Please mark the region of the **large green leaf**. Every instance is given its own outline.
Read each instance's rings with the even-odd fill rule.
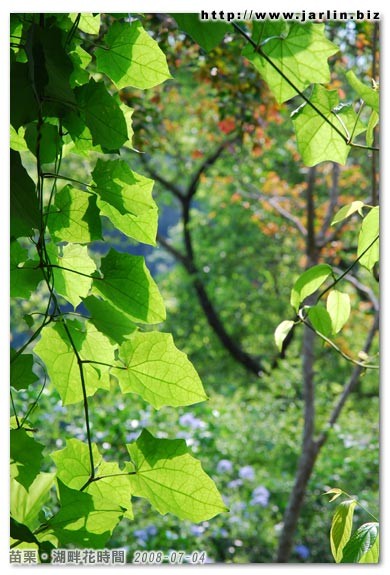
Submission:
[[[10,369],[10,383],[13,388],[17,390],[26,389],[31,385],[35,383],[38,379],[36,375],[32,371],[34,360],[32,354],[20,354],[16,359],[11,362]],[[14,352],[13,348],[10,352]],[[12,354],[11,357],[12,360]]]
[[[10,293],[11,297],[18,297],[28,299],[30,298],[32,292],[36,289],[38,284],[43,280],[43,276],[41,270],[36,267],[40,264],[38,260],[29,260],[27,250],[21,247],[21,246],[16,240],[11,242],[10,251]]]
[[[367,127],[366,138],[366,142],[367,146],[372,146],[374,142],[374,130],[375,128],[379,122],[379,114],[374,110],[373,110],[370,116]]]
[[[372,88],[360,81],[352,70],[349,70],[346,74],[347,81],[350,85],[358,94],[363,101],[375,111],[379,114],[379,91]]]
[[[49,537],[52,534],[58,537],[62,547],[71,544],[80,548],[88,548],[103,549],[113,530],[121,519],[124,511],[120,506],[110,499],[95,500],[90,494],[71,489],[58,480],[58,488],[60,504],[60,511],[49,520],[46,533]]]
[[[108,151],[117,151],[128,139],[127,124],[119,105],[106,89],[103,82],[96,82],[91,78],[89,83],[75,89],[77,100],[85,118],[85,122],[90,131],[94,145],[100,145]]]
[[[341,563],[377,563],[379,559],[379,525],[376,521],[375,522],[367,523],[359,527],[344,547]]]
[[[326,280],[332,274],[332,268],[327,264],[320,264],[307,269],[304,273],[299,276],[294,285],[291,292],[290,303],[297,312],[300,304],[304,301],[304,299],[315,292]]]
[[[95,35],[99,34],[100,24],[100,18],[101,20],[100,14],[93,15],[92,13],[81,13],[79,18],[78,25],[79,30],[88,34]],[[75,21],[79,13],[70,13],[69,16],[72,22],[76,22]]]
[[[330,81],[330,73],[328,63],[328,58],[338,52],[338,47],[326,39],[324,32],[325,24],[301,24],[293,22],[286,37],[272,37],[264,41],[261,45],[261,50],[273,63],[277,69],[270,64],[263,55],[258,52],[249,44],[244,48],[243,53],[251,62],[268,84],[279,103],[283,102],[297,95],[297,91],[280,75],[279,70],[301,91],[313,83],[326,83]]]
[[[308,316],[311,323],[315,330],[324,335],[327,336],[331,335],[332,331],[332,321],[330,315],[327,310],[323,307],[318,304],[309,308],[308,312]]]
[[[339,105],[337,90],[326,90],[322,85],[315,85],[309,101],[318,109],[316,110],[306,103],[301,106],[292,114],[292,118],[296,133],[299,151],[306,166],[312,166],[324,161],[333,161],[344,165],[351,148],[346,142],[353,132],[354,138],[367,129],[358,117],[351,104]],[[345,135],[344,139],[334,128],[338,128]],[[317,110],[321,112],[321,116]]]
[[[170,334],[158,332],[150,332],[146,333],[135,332],[128,341],[122,344],[119,352],[119,356],[126,366],[127,370],[114,370],[114,374],[118,379],[123,393],[135,392],[158,409],[164,406],[182,406],[200,402],[207,398],[197,372],[185,354],[177,349]]]
[[[88,243],[94,240],[102,239],[101,223],[98,209],[96,203],[96,197],[90,194],[67,185],[63,189],[56,193],[54,205],[52,206],[48,220],[48,228],[53,239],[58,242],[83,243]]]
[[[96,265],[89,255],[87,246],[83,246],[76,244],[68,244],[57,249],[55,245],[48,245],[47,250],[52,265],[60,267],[53,267],[54,283],[56,292],[61,295],[76,308],[81,302],[81,298],[86,297],[90,290],[92,283],[91,275],[96,269]]]
[[[349,540],[351,535],[353,516],[356,504],[356,500],[347,500],[339,504],[334,514],[332,521],[330,533],[330,541],[332,554],[337,564],[340,563],[343,557],[343,550]]]
[[[332,325],[332,329],[333,333],[338,333],[342,328],[348,320],[351,311],[350,298],[348,294],[335,289],[329,293],[327,300],[327,310],[331,319]]]
[[[199,19],[199,14],[183,13],[172,13],[172,15],[176,21],[180,29],[182,30],[187,34],[205,50],[210,51],[218,45],[230,29],[230,25],[228,23],[221,21],[207,21]]]
[[[70,77],[70,83],[72,88],[86,84],[89,82],[90,77],[89,73],[86,69],[92,60],[92,56],[86,51],[78,44],[76,44],[72,51],[69,54],[73,64],[74,69]]]
[[[11,480],[10,499],[10,510],[11,514],[17,521],[26,525],[31,529],[35,529],[39,524],[38,516],[43,506],[49,497],[49,492],[54,482],[55,473],[41,473],[38,474],[27,489],[14,479]]]
[[[99,299],[94,296],[89,296],[83,300],[83,303],[91,315],[90,321],[94,324],[99,331],[108,336],[111,340],[120,344],[124,342],[135,330],[136,326],[127,314],[122,310],[120,311],[107,301]]]
[[[100,270],[103,276],[94,280],[93,290],[95,294],[100,295],[110,303],[124,312],[136,322],[145,323],[159,323],[165,320],[165,307],[161,296],[155,283],[152,279],[142,257],[119,253],[111,249],[102,261]]]
[[[144,30],[140,22],[126,23],[115,22],[109,29],[103,40],[106,46],[95,50],[97,70],[108,75],[119,89],[129,86],[141,89],[147,89],[157,85],[171,78],[165,56],[154,39]]]
[[[40,215],[36,191],[34,183],[23,166],[21,160],[19,153],[11,150],[10,155],[10,218],[10,225],[11,237],[18,237],[29,236],[33,234],[33,229],[39,229],[40,225]]]
[[[77,439],[68,439],[66,442],[66,448],[52,453],[51,456],[55,463],[57,468],[57,476],[64,484],[73,489],[80,490],[91,476],[91,469],[89,449],[88,445]],[[95,444],[92,447],[95,469],[100,465],[102,458]]]
[[[227,509],[214,483],[203,470],[199,461],[191,455],[184,440],[178,439],[174,440],[158,439],[144,429],[142,433],[135,443],[127,446],[131,459],[135,466],[136,474],[130,477],[134,495],[146,498],[161,514],[172,513],[182,519],[188,519],[195,522],[203,521],[211,518]]]
[[[93,172],[93,178],[96,185],[96,191],[98,195],[97,204],[102,215],[107,216],[116,227],[128,236],[145,243],[155,245],[157,229],[157,207],[152,197],[153,180],[144,177],[131,170],[123,160],[114,160],[106,162],[99,159]]]
[[[34,351],[44,362],[49,376],[53,384],[57,389],[65,405],[76,403],[83,400],[83,396],[80,372],[76,355],[64,326],[60,323],[53,326],[44,327],[40,341],[35,346]],[[111,366],[114,362],[114,348],[106,337],[102,334],[91,324],[87,323],[87,331],[82,331],[77,324],[73,326],[71,321],[67,325],[74,345],[81,359],[91,361],[106,363]],[[110,385],[108,371],[110,367],[91,363],[83,363],[83,370],[87,395],[93,395],[98,388],[109,389]]]
[[[95,503],[99,503],[105,500],[119,505],[122,509],[126,517],[133,518],[131,503],[131,491],[130,478],[126,471],[121,470],[117,463],[108,463],[103,460],[95,444],[92,444],[94,463],[95,479],[85,488],[85,492],[91,495]],[[90,478],[91,474],[90,458],[88,445],[76,439],[67,440],[66,448],[51,454],[57,468],[57,477],[67,486],[71,488],[80,490]]]
[[[357,256],[360,257],[359,263],[371,271],[374,266],[379,260],[379,229],[380,225],[379,218],[379,207],[377,206],[370,210],[363,220],[360,232],[359,234]]]
[[[41,464],[43,458],[42,453],[44,446],[35,441],[23,428],[10,430],[10,446],[11,468],[11,474],[14,479],[28,490],[31,485],[38,474],[40,470]]]

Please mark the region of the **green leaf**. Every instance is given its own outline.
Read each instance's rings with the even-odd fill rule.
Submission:
[[[362,208],[366,205],[359,200],[353,202],[342,207],[336,214],[331,224],[332,226],[344,220],[349,217],[353,214],[357,212],[362,216]]]
[[[13,388],[17,390],[26,389],[31,385],[35,383],[38,379],[36,375],[32,372],[34,361],[32,354],[21,354],[10,364],[10,383]],[[11,360],[16,350],[11,349]]]
[[[59,512],[48,521],[48,534],[54,534],[59,540],[62,547],[71,544],[83,548],[103,549],[114,529],[123,516],[124,510],[110,499],[95,501],[90,494],[71,489],[58,480],[58,489],[61,508]]]
[[[102,82],[96,82],[91,78],[89,83],[75,89],[75,91],[78,103],[85,116],[85,122],[91,133],[94,145],[100,145],[108,151],[117,151],[128,139],[127,126],[125,118],[117,102],[109,93]]]
[[[95,35],[99,34],[100,26],[100,14],[96,14],[95,16],[91,13],[81,13],[78,24],[78,29],[88,34]],[[75,22],[78,13],[70,13],[69,16],[72,22]]]
[[[106,162],[99,159],[93,172],[93,178],[96,184],[96,191],[98,195],[97,204],[102,215],[108,217],[113,224],[126,235],[144,243],[155,245],[156,240],[158,213],[157,207],[152,197],[153,180],[144,177],[131,170],[124,160],[114,160]]]
[[[14,479],[28,490],[31,485],[38,474],[40,470],[41,464],[43,458],[42,453],[44,446],[35,441],[23,428],[10,430],[10,446],[11,468],[11,474]]]
[[[41,339],[35,346],[34,351],[44,362],[49,376],[53,384],[57,389],[62,399],[64,405],[72,404],[83,401],[83,396],[80,372],[77,358],[66,331],[62,324],[47,326],[43,329]],[[78,327],[76,322],[71,322],[67,322],[68,329],[80,358],[84,360],[101,362],[114,365],[114,348],[106,337],[95,329],[92,324],[87,323],[87,330],[83,331]],[[83,363],[83,370],[87,396],[93,395],[98,388],[109,390],[110,386],[109,377],[109,367],[91,363]]]
[[[90,321],[92,322],[99,331],[108,336],[111,340],[120,344],[124,342],[135,330],[136,326],[130,318],[124,311],[120,311],[108,302],[97,298],[93,296],[89,296],[83,300],[83,303],[91,315]]]
[[[25,131],[25,127],[20,127],[17,132],[11,124],[10,129],[10,149],[18,152],[29,151],[24,137]]]
[[[64,484],[73,489],[80,490],[91,476],[91,469],[89,449],[88,445],[77,439],[68,439],[66,442],[66,448],[52,453],[51,456],[55,463],[57,468],[57,476]],[[92,451],[94,460],[95,468],[99,466],[102,458],[96,445],[92,443]]]
[[[165,307],[161,296],[155,283],[152,279],[142,257],[119,253],[111,249],[105,258],[102,258],[100,270],[104,277],[94,279],[93,293],[101,296],[117,308],[123,311],[136,322],[145,323],[159,323],[165,320]]]
[[[343,549],[349,540],[351,535],[353,516],[356,504],[356,500],[347,500],[339,504],[336,509],[332,521],[330,535],[330,541],[332,554],[337,564],[341,562],[343,555]]]
[[[349,70],[346,74],[347,81],[350,85],[358,94],[363,101],[375,111],[379,114],[379,91],[373,88],[366,85],[358,79],[353,71]]]
[[[363,220],[359,235],[357,255],[359,258],[359,263],[370,271],[379,260],[379,207],[377,206],[370,210]]]
[[[49,244],[47,250],[52,265],[56,266],[60,266],[60,268],[53,267],[54,284],[56,292],[61,295],[76,308],[81,302],[81,298],[86,297],[90,290],[92,283],[91,275],[96,269],[96,265],[89,255],[87,246],[83,246],[76,244],[68,244],[64,246],[60,246],[57,251],[56,246]]]
[[[291,296],[290,300],[291,304],[296,311],[298,311],[300,303],[304,301],[304,299],[315,292],[326,280],[332,273],[332,268],[327,264],[319,264],[308,269],[297,279],[291,292]]]
[[[38,107],[36,99],[34,95],[33,86],[29,74],[29,67],[27,63],[11,61],[10,78],[10,120],[13,127],[18,130],[20,126],[24,125],[36,119],[38,115]]]
[[[94,501],[99,503],[102,500],[110,501],[119,505],[123,510],[128,518],[133,518],[131,503],[131,488],[129,475],[126,475],[126,471],[122,471],[116,463],[110,463],[104,462],[95,444],[92,444],[92,448],[94,461],[95,479],[85,488],[84,492],[88,493],[92,496]],[[68,487],[79,490],[83,487],[90,478],[91,472],[89,449],[88,445],[76,439],[67,440],[66,447],[59,451],[52,453],[52,457],[57,467],[57,477]]]
[[[82,243],[88,243],[94,240],[102,239],[101,223],[98,209],[96,203],[96,197],[85,192],[68,185],[56,193],[54,205],[51,208],[48,220],[48,228],[53,239],[58,242]]]
[[[328,63],[328,58],[338,52],[339,48],[326,39],[324,32],[325,24],[301,24],[292,22],[287,37],[272,37],[261,45],[261,50],[286,77],[301,91],[313,83],[328,83],[330,79],[330,73]],[[243,55],[248,58],[270,87],[278,103],[281,103],[297,95],[297,92],[264,57],[248,43],[243,51]]]
[[[54,481],[55,473],[39,473],[31,484],[27,489],[15,480],[11,479],[10,500],[10,510],[11,514],[17,521],[26,525],[31,529],[35,529],[39,524],[38,516],[43,506],[49,498],[49,493]]]
[[[320,305],[315,305],[310,307],[308,311],[308,316],[311,323],[315,330],[319,332],[325,336],[331,335],[332,331],[332,321],[330,316],[328,312],[325,308]]]
[[[288,320],[284,320],[279,324],[275,330],[274,335],[275,342],[277,347],[280,352],[282,351],[283,343],[288,334],[291,330],[294,324],[294,321]]]
[[[323,116],[306,103],[291,114],[296,133],[299,151],[306,166],[312,166],[324,161],[332,161],[345,164],[351,148],[346,142],[352,133],[356,137],[366,129],[354,110],[351,104],[339,105],[337,89],[329,91],[320,85],[315,85],[310,101],[321,112]],[[335,130],[332,125],[345,133],[345,139]],[[324,118],[331,122],[331,126]]]
[[[29,543],[35,543],[39,546],[39,543],[35,536],[29,528],[25,525],[17,521],[12,517],[10,517],[10,538],[17,541],[21,541]]]
[[[329,315],[331,319],[332,327],[332,332],[336,334],[339,332],[348,320],[351,311],[350,298],[348,294],[334,289],[329,294],[327,300],[327,310]]]
[[[147,89],[155,86],[171,78],[165,56],[157,44],[141,26],[140,22],[126,23],[115,22],[110,27],[103,40],[105,44],[104,48],[97,48],[95,52],[97,71],[108,75],[119,89],[129,86],[141,89]]]
[[[184,440],[180,439],[172,440],[156,438],[145,429],[135,443],[127,446],[131,458],[135,466],[136,474],[130,477],[134,495],[146,498],[160,514],[172,513],[181,519],[188,519],[194,522],[204,521],[211,518],[227,509],[214,483],[203,470],[199,461],[191,455]]]
[[[198,14],[184,13],[172,13],[171,15],[176,21],[180,29],[186,33],[206,51],[209,52],[219,44],[230,29],[230,25],[222,21],[201,21]]]
[[[62,143],[57,127],[51,124],[43,123],[40,128],[39,133],[39,142],[40,140],[39,152],[40,162],[43,164],[54,162],[58,154],[59,154]],[[35,157],[37,153],[38,124],[35,122],[27,125],[25,133],[25,138],[28,148]]]
[[[127,370],[115,370],[114,374],[118,379],[123,393],[138,393],[142,398],[150,403],[157,409],[166,406],[182,406],[189,405],[203,401],[207,398],[198,374],[185,354],[177,349],[170,334],[158,332],[151,332],[147,333],[137,332],[132,335],[130,339],[121,346],[119,356],[126,366]]]
[[[374,142],[374,130],[377,125],[379,122],[379,114],[374,110],[373,110],[370,116],[367,128],[366,137],[366,142],[367,146],[372,146]]]
[[[42,273],[40,269],[34,269],[40,263],[36,260],[29,260],[27,250],[21,247],[17,241],[12,241],[10,248],[10,293],[11,297],[17,297],[29,299],[32,293],[43,279]]]
[[[261,44],[266,41],[268,41],[272,37],[278,37],[281,39],[286,37],[288,33],[289,27],[287,21],[283,20],[279,20],[275,21],[271,20],[258,21],[254,20],[252,24],[252,40],[257,44]]]
[[[377,563],[379,559],[379,525],[376,521],[375,522],[367,523],[359,527],[344,547],[341,563]]]
[[[40,225],[40,215],[38,201],[34,183],[23,166],[21,161],[20,154],[12,150],[10,151],[10,179],[11,183],[10,190],[11,195],[10,200],[10,226],[11,236],[16,238],[18,237],[29,236],[33,234],[33,229],[39,229]]]
[[[86,51],[85,51],[78,43],[70,53],[69,51],[69,56],[72,62],[74,68],[69,80],[72,88],[86,84],[89,82],[90,77],[89,73],[86,69],[92,60],[91,55]]]

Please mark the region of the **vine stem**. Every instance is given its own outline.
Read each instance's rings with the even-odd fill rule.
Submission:
[[[355,503],[358,505],[369,515],[377,522],[379,523],[379,520],[358,500],[358,498],[354,497],[343,490],[341,490],[341,493],[348,497],[348,498],[353,500],[357,502]]]
[[[233,28],[254,48],[255,52],[259,53],[274,69],[294,90],[324,121],[331,126],[344,141],[348,145],[352,147],[357,147],[375,151],[379,151],[379,148],[350,142],[348,138],[338,127],[334,125],[332,121],[314,104],[311,101],[286,75],[273,61],[264,51],[261,46],[256,43],[236,22],[232,22]]]

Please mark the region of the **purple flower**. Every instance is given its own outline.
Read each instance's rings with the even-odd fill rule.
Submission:
[[[192,525],[190,528],[190,530],[191,534],[195,536],[199,536],[203,534],[205,530],[203,526],[201,525]]]
[[[232,462],[226,459],[223,459],[219,461],[216,468],[218,473],[229,473],[233,470],[233,466]]]
[[[188,426],[192,428],[193,429],[197,429],[204,428],[206,425],[203,421],[196,417],[191,413],[184,413],[179,419],[179,421],[180,425],[184,426]]]
[[[239,477],[243,479],[254,480],[255,476],[255,473],[253,467],[249,465],[242,467],[239,471]]]
[[[310,554],[309,548],[306,546],[302,544],[294,546],[294,550],[298,555],[300,558],[304,560],[308,558]]]
[[[252,493],[251,505],[260,505],[264,507],[268,505],[270,494],[269,490],[264,486],[261,485],[254,489]]]
[[[228,487],[232,489],[235,489],[241,486],[243,483],[241,479],[236,479],[234,480],[233,480],[228,483]]]

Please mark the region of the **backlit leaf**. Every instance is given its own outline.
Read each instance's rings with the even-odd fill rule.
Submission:
[[[164,54],[159,47],[157,43],[143,28],[139,22],[125,23],[115,22],[110,27],[103,40],[105,46],[95,50],[97,70],[108,75],[119,89],[129,86],[141,89],[147,89],[157,85],[171,77]]]
[[[145,333],[137,332],[132,335],[130,339],[121,346],[119,356],[126,366],[127,370],[115,370],[114,374],[119,381],[123,393],[135,392],[158,409],[164,406],[182,406],[200,402],[207,398],[197,372],[185,354],[177,349],[170,334],[158,332],[151,332]]]
[[[52,124],[44,123],[41,126],[38,134],[38,124],[35,122],[27,125],[25,133],[25,137],[27,145],[32,154],[36,155],[38,151],[37,144],[38,135],[40,144],[39,149],[39,156],[42,164],[54,162],[60,150],[61,144],[61,139],[59,135],[58,128]]]
[[[100,295],[110,303],[124,312],[136,322],[145,323],[159,323],[165,320],[165,307],[157,287],[145,265],[143,257],[122,253],[118,253],[111,249],[101,261],[101,272],[104,278],[95,278],[93,289],[95,294]]]
[[[28,526],[29,528],[34,529],[39,525],[38,515],[49,497],[49,493],[54,481],[55,473],[39,473],[31,484],[27,489],[15,480],[11,479],[10,502],[10,511],[12,516],[18,521]]]
[[[331,224],[332,225],[339,223],[349,217],[353,214],[357,212],[362,216],[362,208],[366,205],[359,200],[356,200],[351,203],[344,206],[337,212]]]
[[[349,70],[346,74],[347,81],[350,85],[358,94],[363,101],[375,111],[379,114],[379,91],[374,89],[360,81],[352,70]]]
[[[100,24],[100,14],[93,15],[92,13],[81,13],[80,16],[77,27],[80,30],[88,34],[95,35],[99,34]],[[79,13],[70,13],[69,16],[72,22],[76,22],[75,21]]]
[[[38,379],[36,375],[32,371],[34,360],[32,354],[20,354],[16,359],[11,362],[10,371],[10,383],[13,388],[17,390],[26,389],[31,385],[35,383]],[[12,354],[11,357],[12,360]]]
[[[40,264],[38,260],[29,260],[27,250],[21,247],[21,245],[16,241],[12,241],[10,248],[10,293],[11,297],[30,298],[31,294],[37,287],[39,283],[43,280],[43,276],[41,270],[36,267]]]
[[[157,229],[157,207],[152,197],[153,180],[144,177],[131,170],[123,160],[114,160],[106,162],[99,159],[93,172],[93,178],[96,184],[96,191],[98,195],[97,204],[102,215],[108,217],[115,226],[128,236],[144,243],[155,245]]]
[[[54,240],[60,242],[64,241],[72,243],[88,243],[94,240],[102,239],[101,224],[100,218],[95,196],[67,185],[63,189],[56,193],[54,205],[52,206],[48,220],[48,227],[51,235]]]
[[[77,439],[67,439],[65,448],[61,450],[53,452],[51,456],[55,463],[57,468],[57,476],[64,484],[73,489],[80,490],[91,476],[91,469],[89,449],[88,445]],[[99,466],[102,458],[95,444],[92,444],[92,451],[94,460],[95,468]]]
[[[294,324],[294,321],[288,320],[283,320],[277,327],[274,333],[274,337],[275,341],[277,347],[280,352],[282,351],[283,343],[288,334],[291,330]]]
[[[328,62],[328,58],[340,50],[324,36],[325,25],[309,23],[304,24],[292,22],[287,37],[272,37],[261,45],[261,50],[273,63],[301,92],[312,83],[326,83],[330,81],[330,74]],[[243,55],[248,58],[269,86],[278,102],[283,102],[297,95],[297,92],[265,58],[248,43],[243,51]]]
[[[332,521],[330,533],[330,541],[332,554],[337,564],[341,562],[343,555],[343,551],[345,546],[349,540],[351,535],[353,516],[356,504],[356,500],[347,500],[339,504],[335,511]]]
[[[377,125],[378,125],[379,121],[379,114],[374,110],[373,110],[370,116],[367,127],[366,138],[366,142],[367,146],[372,146],[374,142],[374,130]]]
[[[191,455],[184,440],[180,439],[173,440],[156,438],[145,429],[135,443],[127,446],[131,459],[135,466],[136,474],[130,477],[134,495],[146,498],[161,514],[172,513],[181,519],[188,519],[194,522],[204,521],[213,517],[218,514],[227,510],[214,483],[203,470],[199,461]]]
[[[308,269],[297,279],[291,292],[290,303],[297,312],[300,304],[305,300],[304,299],[315,292],[326,280],[332,274],[332,268],[327,264],[319,264]]]
[[[363,220],[359,235],[357,255],[359,258],[359,263],[370,271],[379,260],[379,207],[377,206],[370,210]]]
[[[351,148],[346,142],[353,132],[355,138],[366,129],[354,110],[351,104],[339,105],[337,90],[326,90],[323,86],[315,84],[310,101],[320,111],[322,116],[307,103],[301,106],[292,114],[292,118],[296,133],[299,151],[306,166],[312,166],[324,161],[332,161],[345,164]],[[342,137],[334,128],[338,128],[346,137]]]
[[[351,311],[350,298],[348,294],[335,289],[329,293],[327,300],[327,310],[331,319],[332,325],[332,330],[335,334],[339,332],[348,320]]]

